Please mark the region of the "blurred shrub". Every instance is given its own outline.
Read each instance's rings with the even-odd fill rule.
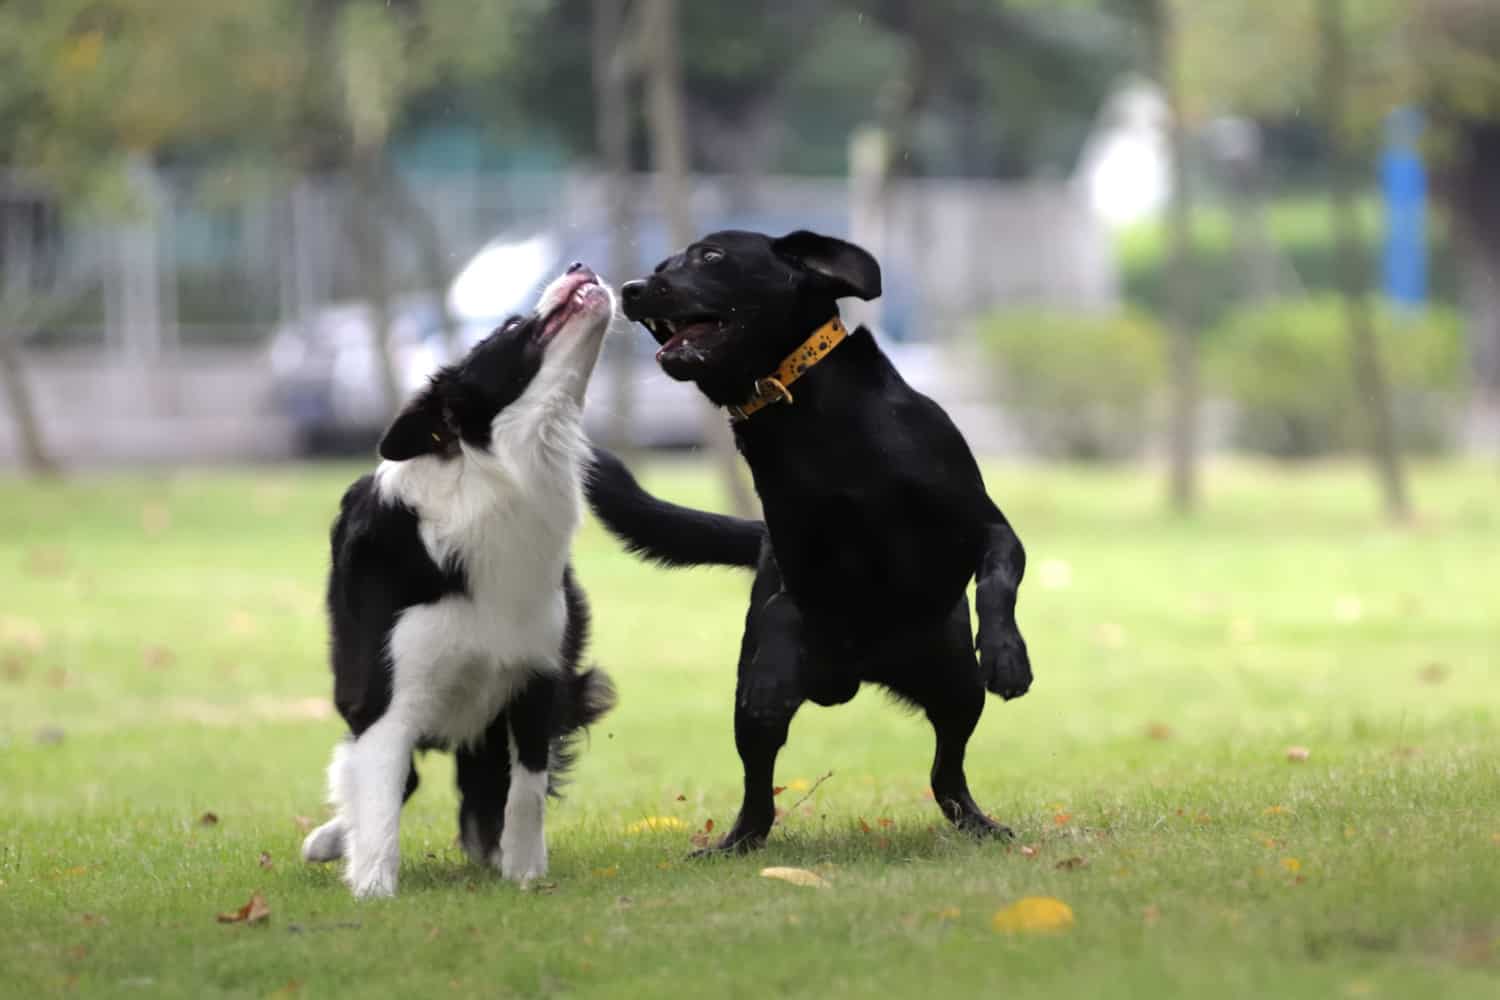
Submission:
[[[1212,386],[1236,404],[1234,436],[1239,447],[1280,457],[1309,457],[1358,449],[1364,440],[1364,411],[1355,389],[1346,317],[1339,297],[1329,295],[1234,310],[1209,337],[1205,345],[1208,374]],[[1458,320],[1452,311],[1436,308],[1408,316],[1380,306],[1373,310],[1379,348],[1391,389],[1401,443],[1414,451],[1439,451],[1451,444],[1454,405],[1459,394],[1461,350]]]
[[[1152,397],[1165,376],[1164,334],[1142,314],[1130,312],[1103,314],[1036,312],[1008,312],[988,318],[980,324],[980,340],[991,363],[1003,401],[1035,449],[1048,456],[1090,460],[1113,459],[1139,454],[1149,438]]]
[[[1326,197],[1280,197],[1266,204],[1264,219],[1268,239],[1287,275],[1289,286],[1284,293],[1317,295],[1336,290],[1337,259]],[[1244,262],[1235,248],[1230,214],[1223,209],[1205,205],[1195,215],[1195,302],[1201,322],[1210,328],[1219,323],[1226,313],[1245,300]],[[1124,300],[1155,315],[1162,315],[1168,299],[1166,276],[1168,256],[1164,228],[1158,221],[1131,227],[1120,234],[1116,243]],[[1433,302],[1448,305],[1455,301],[1455,278],[1450,243],[1442,216],[1433,212],[1428,227],[1430,296]],[[1371,197],[1360,202],[1360,217],[1369,250],[1372,282],[1378,282],[1379,240],[1383,225],[1380,203]]]

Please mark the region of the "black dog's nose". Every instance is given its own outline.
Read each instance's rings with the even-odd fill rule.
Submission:
[[[621,287],[621,293],[623,300],[627,303],[637,302],[643,298],[647,289],[647,282],[642,278],[624,283]]]
[[[585,267],[585,264],[581,261],[575,260],[567,267],[567,273],[571,274],[577,272]]]

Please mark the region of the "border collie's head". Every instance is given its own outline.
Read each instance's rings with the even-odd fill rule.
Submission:
[[[441,368],[392,423],[378,446],[381,459],[402,461],[426,455],[456,458],[465,446],[490,450],[497,431],[505,423],[528,429],[528,415],[548,419],[579,413],[586,387],[615,308],[612,295],[591,270],[577,262],[544,290],[533,314],[513,316],[475,346],[461,362]]]

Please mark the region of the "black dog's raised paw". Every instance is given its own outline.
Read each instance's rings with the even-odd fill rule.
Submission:
[[[1023,696],[1030,688],[1033,678],[1026,644],[1019,632],[1013,627],[992,638],[985,635],[979,640],[980,670],[987,690],[1009,700]]]

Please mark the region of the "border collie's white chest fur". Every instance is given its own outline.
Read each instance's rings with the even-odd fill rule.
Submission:
[[[556,670],[566,618],[562,579],[581,508],[581,457],[587,453],[575,408],[557,399],[544,419],[549,433],[529,438],[530,451],[509,455],[485,452],[454,462],[431,457],[381,465],[376,474],[382,496],[405,504],[417,513],[423,545],[434,563],[459,569],[468,591],[404,611],[389,638],[393,675],[393,701],[424,736],[454,746],[474,740],[528,676]]]

